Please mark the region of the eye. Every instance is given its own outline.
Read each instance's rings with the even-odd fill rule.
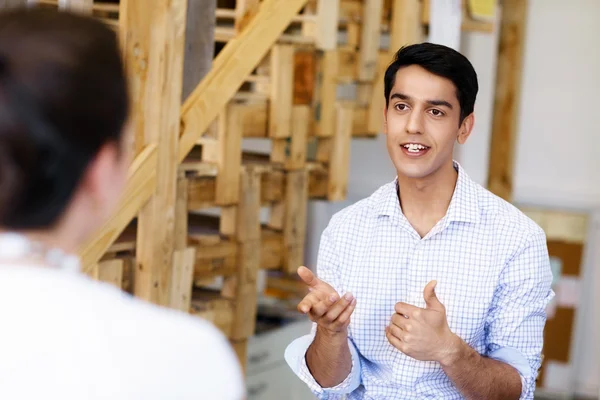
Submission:
[[[431,111],[430,109],[431,114],[436,117],[440,117],[444,115],[444,113],[440,110],[436,109],[432,109]]]
[[[408,109],[408,105],[403,103],[399,103],[395,105],[395,109],[399,111],[404,111]]]

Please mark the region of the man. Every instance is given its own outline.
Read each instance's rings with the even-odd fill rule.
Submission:
[[[286,360],[294,371],[320,399],[341,398],[346,395],[350,399],[532,399],[540,363],[547,304],[552,297],[551,271],[544,232],[516,208],[476,184],[452,157],[455,142],[464,144],[474,127],[473,109],[478,89],[477,76],[470,62],[458,52],[443,46],[426,43],[401,48],[386,72],[384,123],[388,152],[397,171],[397,178],[364,199],[334,215],[322,236],[316,277],[304,266],[297,271],[311,290],[297,307],[314,321],[312,333],[296,340],[286,349]]]

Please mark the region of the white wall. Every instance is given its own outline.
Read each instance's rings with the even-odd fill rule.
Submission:
[[[596,248],[589,246],[584,259],[584,284],[582,298],[584,305],[579,313],[575,341],[575,369],[573,373],[573,385],[579,394],[598,395],[600,375],[598,339],[600,335],[600,245],[600,112],[596,112],[600,91],[600,0],[529,0],[520,115],[518,126],[518,147],[516,151],[514,190],[515,202],[522,204],[579,209],[595,213],[589,237]],[[456,157],[474,180],[483,185],[487,184],[491,122],[495,81],[495,59],[497,35],[469,33],[463,35],[461,49],[472,61],[479,75],[480,92],[476,106],[476,122],[474,131],[468,142],[457,150]],[[311,203],[309,207],[309,232],[307,246],[307,265],[315,266],[319,237],[332,214],[343,207],[371,193],[379,186],[393,179],[394,173],[385,148],[385,140],[383,136],[375,140],[352,142],[348,200],[340,203]]]

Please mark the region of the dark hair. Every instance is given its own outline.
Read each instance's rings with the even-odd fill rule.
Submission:
[[[456,89],[456,95],[461,108],[459,124],[473,111],[478,90],[478,82],[476,72],[469,60],[459,52],[449,47],[431,43],[422,43],[402,47],[396,54],[394,59],[385,72],[384,81],[384,92],[387,108],[392,88],[395,83],[396,73],[400,68],[412,65],[417,65],[434,74],[452,81]]]
[[[86,16],[48,9],[24,8],[0,13],[0,226],[7,229],[43,229],[53,226],[63,213],[89,163],[106,143],[113,142],[120,146],[123,127],[129,114],[129,101],[126,77],[116,32],[101,22]]]

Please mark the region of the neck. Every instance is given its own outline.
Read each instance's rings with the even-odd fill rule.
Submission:
[[[455,189],[458,174],[453,165],[452,160],[443,166],[434,173],[426,178],[416,179],[398,175],[398,181],[400,189],[399,194],[400,204],[405,215],[410,220],[415,219],[419,220],[424,218],[430,220],[432,219],[436,221],[440,219],[446,214]]]
[[[0,228],[0,234],[7,233],[13,233],[21,235],[34,242],[40,243],[48,248],[52,248],[59,249],[66,253],[73,254],[77,252],[77,246],[74,240],[69,240],[69,235],[65,235],[60,228],[50,229],[46,231],[42,230],[24,230],[22,231]]]

